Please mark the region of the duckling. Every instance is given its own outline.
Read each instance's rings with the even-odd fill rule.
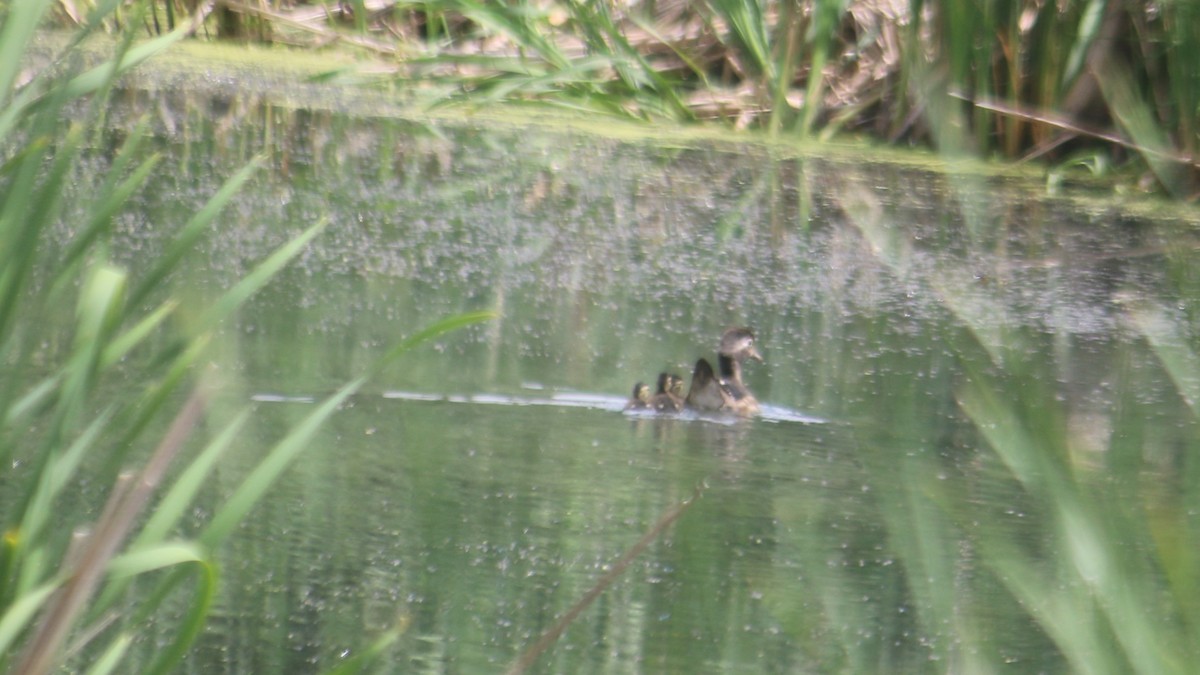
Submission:
[[[672,413],[682,411],[683,403],[682,391],[683,379],[677,375],[664,372],[659,374],[657,384],[657,392],[650,401],[650,406],[659,413]]]
[[[643,382],[639,381],[633,387],[631,398],[624,406],[624,411],[635,410],[644,410],[650,407],[651,397],[650,387]]]
[[[716,411],[724,409],[728,403],[732,402],[730,395],[725,391],[720,382],[716,377],[710,363],[705,358],[699,358],[696,363],[693,371],[692,382],[685,400],[685,404],[688,408],[703,411]]]
[[[755,336],[749,328],[735,327],[724,331],[718,353],[718,364],[721,377],[720,386],[730,399],[725,408],[741,416],[754,416],[760,411],[760,404],[742,380],[742,362],[749,358],[761,363],[764,359],[754,346]]]
[[[681,404],[684,397],[683,386],[684,382],[683,378],[676,374],[672,374],[670,377],[669,386],[669,392],[675,400]]]

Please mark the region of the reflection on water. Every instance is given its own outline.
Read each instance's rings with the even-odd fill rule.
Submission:
[[[157,223],[179,223],[255,152],[266,151],[272,164],[232,207],[204,262],[175,280],[191,295],[211,296],[277,244],[323,216],[333,224],[319,242],[227,328],[215,351],[226,388],[212,415],[254,403],[256,426],[207,488],[195,517],[201,523],[290,424],[404,336],[449,313],[495,308],[501,318],[419,348],[350,402],[220,556],[223,585],[213,620],[188,664],[192,672],[309,672],[330,668],[394,625],[406,630],[385,656],[384,672],[492,672],[506,666],[573,604],[663,514],[701,491],[696,504],[587,610],[536,664],[537,672],[958,672],[1001,662],[1028,673],[1066,671],[1068,660],[1015,594],[987,547],[999,540],[1035,557],[1035,569],[1053,564],[1051,507],[1020,483],[963,411],[963,398],[1000,363],[1024,365],[1002,375],[1062,406],[1043,420],[1046,429],[1126,429],[1129,418],[1146,418],[1136,444],[1115,432],[1071,435],[1078,481],[1137,485],[1140,459],[1109,468],[1109,457],[1146,457],[1152,468],[1172,466],[1193,430],[1170,382],[1123,323],[1118,297],[1167,298],[1187,267],[1167,253],[1190,251],[1173,221],[1133,222],[1113,205],[1045,195],[1036,182],[970,177],[988,198],[965,205],[953,177],[847,156],[792,156],[758,147],[628,144],[561,131],[362,119],[244,104],[227,107],[215,126],[182,94],[143,108],[134,94],[112,119],[170,110],[158,147],[181,170],[156,174],[139,212],[127,216],[115,254],[134,267],[156,255],[168,235]],[[631,383],[661,370],[686,372],[728,325],[752,325],[767,362],[745,375],[764,405],[762,418],[750,421],[620,414]]]
[[[852,457],[833,458],[839,431],[799,425],[714,424],[694,419],[621,415],[619,399],[588,398],[588,405],[547,405],[550,398],[477,402],[402,397],[360,397],[329,429],[324,443],[282,484],[269,516],[255,519],[232,555],[253,561],[253,552],[287,531],[289,554],[256,563],[267,578],[317,578],[322,587],[278,588],[283,606],[322,605],[312,626],[288,619],[293,649],[321,651],[358,645],[362,632],[381,632],[399,620],[411,622],[403,659],[438,662],[448,669],[469,671],[501,669],[563,610],[578,599],[659,516],[701,488],[700,500],[668,536],[654,545],[565,636],[564,652],[547,660],[549,670],[578,670],[581,658],[622,670],[755,669],[764,663],[754,650],[738,656],[748,639],[774,647],[785,670],[795,659],[767,602],[783,602],[790,593],[772,582],[771,571],[780,535],[773,510],[783,504],[814,499],[810,491],[855,494],[859,485],[845,486],[839,472],[854,471]],[[257,616],[266,600],[255,575],[249,575],[222,620]],[[329,550],[329,538],[354,542],[351,549]],[[268,419],[287,407],[260,410]],[[788,530],[805,527],[806,519],[789,523]],[[298,661],[280,661],[282,671]]]

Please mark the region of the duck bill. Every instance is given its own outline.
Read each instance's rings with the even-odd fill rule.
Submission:
[[[746,357],[762,363],[765,361],[761,355],[752,344],[746,351]]]

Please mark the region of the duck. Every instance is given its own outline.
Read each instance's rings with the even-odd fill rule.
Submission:
[[[723,333],[718,351],[719,379],[708,361],[702,358],[697,361],[693,373],[692,383],[685,401],[687,407],[700,411],[726,411],[744,417],[751,417],[759,413],[761,407],[742,379],[742,364],[747,358],[762,362],[763,358],[755,346],[755,335],[748,327],[729,328]]]
[[[660,413],[672,413],[682,411],[684,400],[682,395],[683,379],[676,374],[663,372],[658,375],[657,386],[657,391],[650,401],[650,407]]]
[[[755,335],[749,328],[738,327],[728,329],[723,333],[718,354],[718,362],[721,386],[731,400],[725,406],[736,414],[743,416],[754,416],[761,410],[757,399],[750,391],[742,379],[742,364],[747,358],[763,363],[763,358],[755,346]]]
[[[627,411],[634,410],[644,410],[650,408],[651,396],[650,387],[643,382],[639,381],[633,387],[630,400],[625,405],[623,410]]]
[[[696,363],[693,370],[692,381],[685,399],[685,406],[690,409],[701,411],[718,411],[724,409],[731,400],[729,395],[721,385],[707,359],[701,357]]]

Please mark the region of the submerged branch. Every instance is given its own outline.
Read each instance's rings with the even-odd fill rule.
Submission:
[[[507,675],[521,675],[551,646],[585,609],[619,577],[623,574],[630,564],[668,527],[684,514],[700,497],[705,486],[701,483],[697,485],[690,499],[677,505],[667,512],[631,547],[614,563],[609,571],[605,574],[548,630],[532,645],[523,652],[507,671]]]

